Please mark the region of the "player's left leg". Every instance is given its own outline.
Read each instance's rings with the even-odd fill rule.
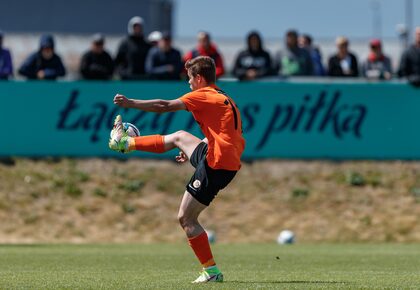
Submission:
[[[189,159],[195,148],[203,141],[189,133],[184,131],[180,131],[167,135],[152,135],[136,137],[129,137],[123,129],[123,124],[120,114],[115,119],[113,130],[111,132],[111,137],[109,143],[109,147],[113,150],[125,153],[135,150],[156,153],[162,153],[173,149],[177,147],[186,154]]]
[[[190,245],[203,267],[203,270],[198,278],[192,283],[217,282],[223,282],[223,275],[217,267],[213,257],[207,235],[205,231],[198,221],[198,218],[200,214],[207,206],[197,201],[187,190],[183,197],[178,214],[178,218],[181,226],[184,230],[187,236]]]

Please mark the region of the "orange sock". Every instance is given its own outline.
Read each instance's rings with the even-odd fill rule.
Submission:
[[[161,135],[149,135],[147,136],[142,136],[131,138],[129,145],[129,150],[136,150],[150,152],[157,153],[161,153],[165,152],[164,143],[164,137]]]
[[[189,240],[189,244],[193,250],[195,254],[204,268],[205,268],[217,265],[216,264],[213,258],[208,239],[206,232],[204,232],[199,235],[195,237],[187,239]]]

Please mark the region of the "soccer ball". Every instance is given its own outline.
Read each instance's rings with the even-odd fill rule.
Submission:
[[[123,127],[125,131],[128,135],[128,136],[132,137],[136,137],[140,136],[140,132],[138,128],[134,125],[130,123],[126,122],[124,122],[123,125]]]
[[[136,137],[140,136],[140,132],[138,128],[134,125],[130,123],[126,122],[123,122],[123,127],[124,131],[128,134],[128,136],[132,137]],[[111,130],[110,136],[112,139],[111,133],[112,135],[112,131]]]
[[[210,230],[205,230],[207,234],[209,243],[213,244],[214,243],[216,242],[216,235],[214,231]]]
[[[292,231],[288,230],[285,230],[281,231],[277,238],[277,243],[280,244],[293,244],[295,241],[295,235]]]

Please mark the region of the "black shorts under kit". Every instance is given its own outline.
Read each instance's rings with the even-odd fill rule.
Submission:
[[[220,190],[224,188],[229,184],[236,174],[237,171],[226,170],[222,169],[213,169],[207,165],[206,157],[208,146],[205,142],[201,142],[194,150],[190,158],[191,163],[196,169],[194,173],[186,187],[187,191],[197,200],[204,205],[208,206]]]

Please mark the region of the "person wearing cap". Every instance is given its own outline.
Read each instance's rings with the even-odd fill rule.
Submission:
[[[114,69],[114,64],[112,59],[109,53],[104,49],[105,39],[103,35],[98,33],[94,35],[92,41],[90,50],[83,54],[81,61],[80,70],[81,75],[84,79],[93,80],[108,80],[112,78]]]
[[[39,50],[33,53],[27,58],[19,69],[19,74],[23,75],[29,79],[48,80],[54,80],[58,77],[62,77],[67,73],[61,59],[54,51],[54,38],[50,35],[42,35],[40,41],[40,46]]]
[[[148,54],[146,61],[146,71],[150,79],[163,80],[179,80],[181,77],[181,73],[183,69],[183,65],[180,52],[176,49],[172,47],[171,35],[167,32],[163,32],[161,38],[158,42],[157,46],[151,48]]]
[[[148,41],[152,47],[157,46],[159,41],[162,37],[162,33],[159,31],[154,31],[150,33],[147,38]]]
[[[184,63],[198,56],[207,56],[211,57],[214,61],[216,66],[216,77],[218,78],[222,76],[225,72],[223,60],[221,53],[218,50],[215,44],[212,42],[210,34],[208,32],[200,31],[197,36],[197,46],[193,49],[185,54],[183,59]]]
[[[298,32],[294,30],[287,31],[285,36],[286,42],[286,49],[277,53],[275,64],[276,70],[280,76],[312,76],[314,72],[312,60],[308,51],[298,46]]]
[[[240,80],[252,80],[268,76],[272,74],[272,62],[270,54],[265,50],[263,46],[263,42],[260,34],[256,31],[251,31],[247,36],[246,40],[247,48],[239,53],[236,58],[233,71],[233,75]]]
[[[143,26],[144,22],[142,18],[137,15],[129,20],[128,25],[128,36],[120,43],[114,63],[117,72],[121,79],[126,80],[137,80],[146,78],[145,65],[145,61],[149,50],[151,46],[144,38]]]
[[[13,68],[11,56],[10,51],[7,49],[3,48],[3,33],[4,32],[0,31],[0,80],[6,80],[13,76]]]
[[[335,77],[355,77],[359,76],[359,71],[357,57],[348,50],[349,42],[346,37],[341,36],[336,39],[337,52],[335,55],[331,56],[328,62],[328,75]]]
[[[362,66],[362,72],[363,76],[369,79],[377,80],[381,79],[384,80],[388,80],[392,78],[392,70],[390,58],[383,54],[382,49],[381,41],[378,39],[374,39],[370,41],[370,51],[368,56],[366,60]]]
[[[399,77],[406,77],[410,83],[416,86],[420,86],[420,25],[415,30],[415,39],[414,44],[409,47],[403,54],[401,58],[399,72]]]

